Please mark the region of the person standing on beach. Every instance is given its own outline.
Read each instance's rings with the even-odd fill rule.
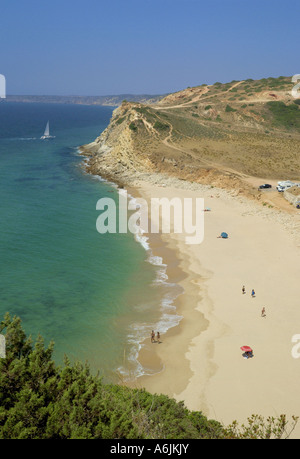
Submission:
[[[254,289],[252,289],[251,296],[253,299],[255,297],[255,293]]]
[[[160,343],[160,334],[161,333],[157,332],[157,342]]]
[[[265,308],[264,306],[261,312],[261,316],[263,317],[266,317]]]
[[[242,289],[242,293],[245,294],[245,286],[243,286]]]
[[[151,343],[154,343],[155,339],[155,334],[154,330],[152,330],[151,335]]]

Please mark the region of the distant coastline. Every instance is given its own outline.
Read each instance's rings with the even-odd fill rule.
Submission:
[[[36,103],[47,103],[70,104],[90,105],[113,106],[120,106],[124,100],[132,102],[138,102],[146,104],[150,104],[155,103],[165,97],[165,95],[153,95],[143,94],[139,95],[133,94],[121,94],[117,95],[91,96],[76,96],[70,95],[66,96],[50,95],[7,95],[3,102]]]

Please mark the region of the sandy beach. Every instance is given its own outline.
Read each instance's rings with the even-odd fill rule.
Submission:
[[[253,413],[266,416],[288,415],[300,415],[300,400],[297,393],[300,379],[300,360],[292,355],[293,336],[300,333],[299,283],[300,275],[300,216],[296,211],[288,213],[271,208],[226,191],[206,186],[188,186],[182,181],[165,186],[141,181],[136,183],[136,189],[140,196],[148,200],[153,197],[204,198],[205,207],[210,207],[210,212],[204,212],[204,240],[200,245],[186,245],[185,234],[164,234],[159,238],[149,236],[149,241],[154,253],[161,256],[168,267],[167,273],[171,282],[175,279],[183,287],[184,293],[175,300],[176,312],[183,317],[179,325],[161,336],[161,344],[151,344],[150,337],[143,345],[139,357],[141,364],[158,372],[154,375],[141,377],[134,383],[138,387],[143,387],[153,393],[164,393],[178,400],[182,400],[189,409],[202,411],[207,417],[215,419],[227,425],[234,420],[244,423]],[[244,345],[252,346],[254,358],[244,359],[240,347]],[[300,438],[300,422],[291,437]],[[228,239],[217,238],[224,230],[230,235]],[[262,318],[261,311],[264,306],[267,315]],[[255,297],[251,297],[251,289],[255,289]],[[244,284],[247,293],[241,293]]]

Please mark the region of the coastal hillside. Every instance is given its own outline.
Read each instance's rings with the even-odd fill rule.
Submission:
[[[186,89],[166,96],[154,104],[148,105],[140,103],[124,101],[114,112],[109,126],[93,143],[83,146],[84,155],[89,156],[87,167],[88,171],[121,183],[130,183],[142,174],[161,173],[184,180],[232,189],[258,197],[260,194],[249,178],[257,178],[263,180],[300,180],[300,99],[293,98],[291,91],[294,85],[291,77],[278,77],[255,80],[234,81],[225,84],[218,82],[212,85],[203,85]]]

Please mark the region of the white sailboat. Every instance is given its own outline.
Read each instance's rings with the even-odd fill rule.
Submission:
[[[45,135],[41,136],[41,139],[47,139],[54,138],[54,136],[50,136],[49,121],[48,121],[45,129],[44,134]]]

